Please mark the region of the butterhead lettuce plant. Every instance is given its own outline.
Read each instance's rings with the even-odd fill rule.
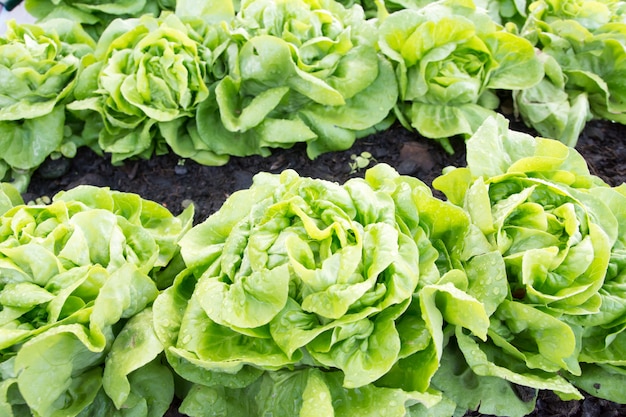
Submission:
[[[192,224],[193,207],[175,217],[164,207],[133,194],[88,186],[82,186],[56,195],[50,205],[20,205],[11,189],[3,187],[0,197],[3,206],[12,204],[0,217],[0,385],[0,411],[5,416],[39,415],[43,416],[112,415],[122,409],[140,416],[164,415],[173,397],[173,382],[171,372],[159,362],[162,346],[154,334],[150,306],[161,288],[170,283],[159,278],[159,273],[178,252],[177,241]]]
[[[543,75],[543,69],[530,42],[518,35],[507,31],[495,22],[486,11],[476,7],[471,0],[441,0],[417,9],[400,10],[391,14],[381,21],[379,31],[381,50],[394,65],[399,86],[399,98],[395,113],[405,127],[416,130],[425,137],[436,139],[451,153],[448,138],[458,135],[469,136],[480,126],[485,119],[493,114],[499,103],[495,90],[514,90],[528,88],[539,82]]]
[[[155,327],[171,366],[181,377],[193,383],[180,410],[189,415],[200,416],[207,411],[232,415],[303,415],[318,413],[320,409],[352,416],[379,409],[381,403],[395,402],[388,415],[404,416],[409,408],[421,403],[430,408],[441,400],[441,394],[429,385],[444,351],[444,324],[463,328],[484,339],[490,314],[481,301],[491,291],[474,281],[479,275],[449,266],[429,239],[457,241],[433,219],[437,209],[460,215],[459,230],[470,223],[462,209],[436,200],[422,181],[401,175],[383,163],[368,170],[364,179],[351,179],[343,185],[302,177],[289,169],[278,175],[258,173],[251,188],[234,193],[219,211],[189,231],[180,242],[185,268],[153,304]],[[422,201],[424,212],[432,210],[422,221],[416,200]],[[503,265],[500,284],[505,283]]]
[[[308,156],[314,158],[323,152],[348,149],[357,138],[365,134],[378,124],[386,120],[397,98],[397,88],[391,65],[378,53],[375,25],[366,19],[361,6],[348,9],[336,2],[328,0],[318,1],[299,0],[295,1],[244,1],[233,20],[225,28],[229,33],[231,42],[224,54],[225,75],[212,86],[210,98],[200,104],[192,129],[196,130],[203,145],[217,154],[241,156],[256,154],[268,155],[272,148],[288,148],[299,142],[306,143]]]
[[[467,143],[467,167],[451,169],[432,183],[434,187],[444,192],[450,201],[466,209],[476,229],[478,238],[483,237],[504,256],[509,287],[508,296],[498,307],[491,319],[488,344],[480,344],[462,335],[457,335],[462,351],[476,354],[481,351],[485,361],[502,367],[508,361],[518,361],[525,374],[552,373],[562,371],[576,379],[582,374],[579,362],[592,362],[593,353],[581,353],[580,336],[586,334],[583,351],[592,351],[598,348],[590,335],[600,331],[592,327],[597,323],[606,323],[605,349],[614,339],[607,334],[621,334],[619,323],[623,320],[622,309],[616,307],[614,299],[622,297],[622,290],[615,291],[615,285],[620,282],[622,249],[620,234],[623,211],[617,208],[623,200],[623,190],[610,187],[598,178],[590,174],[586,163],[580,154],[556,140],[540,138],[508,130],[508,123],[502,116],[488,119]],[[562,381],[552,381],[560,385],[555,391],[565,398],[579,395]],[[545,374],[542,383],[554,378],[554,374]],[[623,342],[618,342],[610,349],[619,349]]]
[[[512,297],[534,305],[540,305],[561,314],[576,315],[597,312],[600,304],[597,292],[602,285],[609,262],[611,248],[617,237],[617,220],[608,207],[588,189],[602,186],[601,180],[591,175],[583,158],[574,150],[554,140],[539,138],[508,130],[506,120],[501,117],[488,119],[468,143],[467,167],[454,169],[435,180],[434,186],[443,191],[451,201],[466,208],[473,221],[484,234],[489,242],[503,254],[507,265]]]
[[[626,346],[626,285],[626,230],[626,186],[623,184],[617,187],[597,187],[590,191],[607,205],[617,220],[616,239],[611,249],[611,254],[604,282],[598,292],[601,302],[599,311],[595,314],[590,314],[574,317],[569,320],[572,324],[583,327],[580,360],[583,374],[568,376],[576,385],[598,397],[621,403],[626,403],[624,392],[621,388],[626,378],[626,364],[623,353]]]
[[[207,98],[209,93],[206,77],[206,59],[208,54],[191,25],[186,24],[174,14],[166,13],[158,18],[148,14],[138,18],[114,20],[100,36],[94,55],[81,77],[81,87],[77,94],[78,101],[72,103],[71,108],[76,111],[96,111],[105,125],[98,137],[99,146],[106,152],[111,153],[113,163],[135,156],[148,158],[152,155],[168,152],[160,130],[161,125],[183,118],[193,117],[198,104]]]
[[[520,34],[529,39],[541,52],[546,70],[544,79],[538,84],[514,94],[515,105],[526,124],[534,128],[542,135],[559,140],[570,146],[575,146],[579,136],[588,120],[595,118],[625,123],[624,87],[622,80],[625,73],[624,48],[626,44],[626,24],[623,19],[624,3],[619,1],[569,1],[557,2],[542,0],[531,3],[529,16]]]
[[[70,120],[66,117],[65,103],[71,100],[82,57],[93,51],[96,42],[76,23],[66,19],[55,19],[39,25],[31,24],[18,24],[14,21],[8,22],[8,30],[0,39],[0,149],[0,181],[12,180],[21,192],[25,191],[33,171],[53,154],[73,157],[77,147],[85,143],[72,132]]]

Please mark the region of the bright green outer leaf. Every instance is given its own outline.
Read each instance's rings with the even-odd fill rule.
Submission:
[[[453,106],[442,104],[438,104],[424,103],[416,101],[412,102],[408,111],[412,126],[425,136],[433,139],[445,138],[456,135],[470,135],[476,131],[486,119],[495,115],[495,111],[474,103],[469,103]]]
[[[626,397],[623,388],[626,378],[626,373],[623,368],[604,365],[582,364],[582,375],[577,376],[569,375],[567,377],[571,382],[586,392],[596,397],[603,398],[618,403],[622,404],[626,403]]]
[[[504,413],[508,416],[526,416],[534,410],[536,395],[527,401],[521,400],[514,389],[513,385],[505,378],[492,375],[478,375],[468,366],[463,355],[454,342],[450,341],[444,350],[440,367],[433,378],[433,386],[442,391],[445,398],[453,400],[457,405],[457,410],[476,410],[483,414],[500,415]]]
[[[423,313],[419,303],[412,303],[396,322],[401,343],[400,358],[388,372],[376,382],[376,386],[400,388],[407,391],[429,392],[430,380],[439,366],[436,348],[431,335],[431,320],[427,323],[423,317]]]
[[[488,35],[483,38],[490,50],[498,66],[490,75],[487,87],[493,89],[500,89],[511,90],[526,89],[538,84],[544,75],[543,65],[536,56],[535,50],[531,43],[521,36],[511,33],[503,31],[497,31]]]
[[[356,390],[343,388],[341,382],[341,374],[337,372],[322,372],[316,369],[303,369],[305,370],[267,372],[253,384],[244,389],[233,389],[195,385],[184,400],[180,410],[190,416],[217,416],[221,415],[238,416],[264,415],[271,414],[275,416],[298,416],[305,417],[318,415],[351,417],[380,415],[380,404],[386,404],[385,414],[391,416],[405,416],[408,407],[417,403],[423,403],[430,407],[439,402],[439,397],[433,394],[423,394],[367,385]]]
[[[238,92],[239,88],[235,80],[228,76],[218,82],[215,92],[218,105],[220,109],[221,119],[227,129],[232,132],[245,131],[255,127],[261,123],[274,108],[279,104],[281,100],[289,90],[287,86],[272,88],[264,91],[252,99],[250,103],[244,107],[235,101],[238,97]]]
[[[174,382],[170,368],[160,363],[158,358],[138,369],[129,375],[129,379],[131,387],[131,394],[128,401],[130,409],[140,415],[145,415],[149,417],[160,417],[166,414],[170,408],[174,394]]]
[[[176,120],[171,122],[163,123],[159,126],[159,130],[165,141],[174,153],[184,159],[190,159],[207,166],[221,166],[227,163],[229,159],[229,155],[218,155],[209,149],[206,143],[203,142],[198,133],[198,130],[195,124],[195,120]]]
[[[402,416],[406,415],[406,408],[415,404],[419,403],[423,404],[427,407],[433,407],[440,401],[441,397],[436,393],[430,393],[410,392],[382,387],[376,387],[373,383],[356,390],[344,390],[341,396],[334,394],[331,387],[331,392],[333,397],[337,397],[342,400],[336,407],[336,416],[345,416],[349,417],[366,416],[376,416],[380,414],[380,404],[386,404],[385,412],[392,416]],[[340,382],[335,380],[334,386],[338,387]]]
[[[93,366],[103,360],[103,353],[88,341],[88,336],[83,326],[77,324],[54,328],[23,345],[16,355],[15,366],[19,390],[30,408],[36,413],[48,416],[75,416],[92,401],[101,386],[101,369]]]
[[[8,163],[13,169],[31,170],[38,167],[49,155],[59,147],[63,140],[63,133],[65,117],[64,107],[60,106],[42,116],[21,121],[0,121],[0,146],[3,150],[2,159]]]
[[[163,347],[154,333],[152,325],[152,308],[146,308],[129,320],[121,331],[116,337],[106,359],[103,376],[103,387],[108,396],[112,399],[117,408],[121,409],[127,401],[131,392],[131,384],[129,380],[131,373],[145,366],[154,359],[163,351]],[[173,381],[171,377],[152,382],[159,388],[159,395],[145,400],[165,403],[166,410],[173,397]]]
[[[218,155],[245,156],[258,154],[264,156],[269,155],[269,148],[288,148],[299,142],[306,142],[314,139],[318,136],[307,126],[305,122],[293,115],[280,118],[270,117],[266,118],[257,126],[253,129],[241,132],[233,132],[227,129],[223,124],[220,117],[220,110],[216,102],[210,98],[199,105],[195,120],[198,137],[195,141],[194,149],[207,150]]]
[[[196,384],[190,390],[183,400],[181,405],[179,411],[190,417],[210,417],[229,416],[238,417],[251,416],[252,412],[250,403],[251,401],[248,397],[242,398],[242,392],[238,390],[230,390],[226,388],[218,386],[208,386]]]
[[[508,129],[508,121],[502,116],[486,119],[479,130],[468,140],[468,166],[474,177],[483,176],[487,178],[493,177],[507,173],[527,173],[578,188],[589,188],[594,184],[599,184],[599,180],[590,175],[586,161],[578,152],[557,141],[539,137],[535,138],[527,134]]]
[[[13,207],[18,205],[25,204],[18,190],[12,185],[8,183],[0,183],[0,215],[4,214],[7,211]]]
[[[468,283],[467,293],[475,298],[482,303],[486,314],[491,316],[507,295],[508,285],[505,267],[505,263],[500,253],[496,251],[476,255],[464,264],[464,270],[467,275]]]
[[[438,335],[441,331],[436,328],[441,328],[444,321],[449,324],[460,326],[466,328],[478,337],[484,340],[486,338],[489,325],[489,318],[485,312],[483,304],[463,291],[454,286],[450,281],[440,285],[430,285],[422,288],[419,293],[420,304],[423,316],[433,335]],[[435,343],[440,345],[441,352],[443,349],[443,336],[441,332],[441,339],[435,338]],[[443,275],[442,281],[446,280],[446,275]]]
[[[492,323],[489,334],[494,343],[510,353],[523,358],[529,367],[535,369],[542,369],[549,372],[557,371],[559,368],[568,370],[572,372],[577,372],[578,363],[572,369],[568,364],[568,358],[577,353],[575,335],[572,329],[566,324],[556,318],[533,307],[519,302],[504,300],[492,318]]]
[[[541,136],[558,140],[571,147],[575,146],[582,131],[587,121],[591,119],[592,115],[590,111],[587,93],[569,94],[565,90],[565,76],[561,67],[551,55],[542,53],[539,57],[543,62],[545,73],[544,79],[534,86],[513,92],[513,98],[515,107],[527,125],[533,127]]]
[[[580,392],[566,380],[554,372],[547,372],[537,369],[530,369],[517,358],[488,343],[480,343],[469,336],[464,334],[460,327],[456,327],[456,336],[459,347],[468,365],[476,375],[498,377],[516,384],[541,389],[548,389],[554,391],[562,400],[582,399]]]
[[[108,280],[103,285],[95,300],[93,310],[90,319],[90,329],[94,339],[103,343],[107,328],[124,318],[130,318],[141,311],[156,298],[158,291],[153,280],[139,271],[132,264],[125,264],[119,269],[112,273]]]

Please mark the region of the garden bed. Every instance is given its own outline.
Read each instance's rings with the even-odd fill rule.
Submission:
[[[192,202],[196,207],[195,223],[200,222],[220,208],[227,197],[237,190],[249,187],[255,174],[261,171],[278,172],[289,168],[294,169],[301,175],[344,183],[349,178],[362,175],[365,170],[355,167],[355,158],[359,156],[369,159],[370,165],[377,162],[390,164],[401,173],[417,177],[428,184],[448,165],[464,166],[465,156],[463,141],[452,141],[456,151],[450,156],[434,141],[422,138],[398,125],[385,131],[359,140],[351,150],[325,154],[314,160],[308,159],[303,146],[297,146],[291,149],[276,151],[269,157],[234,158],[223,167],[207,167],[169,154],[145,160],[130,160],[119,166],[113,166],[107,155],[100,156],[87,149],[80,150],[76,158],[46,163],[33,177],[24,200],[33,200],[84,184],[103,186],[122,191],[133,192],[164,205],[176,215]],[[587,161],[591,171],[613,186],[626,182],[626,126],[605,121],[591,121],[587,125],[576,147]],[[626,406],[590,396],[580,401],[562,401],[552,392],[547,391],[539,394],[535,411],[532,415],[545,417],[552,416],[626,416]],[[510,128],[535,134],[513,119]],[[168,416],[179,416],[174,404]],[[478,416],[482,414],[469,411],[467,416]]]

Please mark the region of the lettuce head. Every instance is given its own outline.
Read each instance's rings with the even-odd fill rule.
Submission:
[[[475,132],[485,119],[493,114],[499,103],[495,90],[500,89],[508,90],[525,89],[539,82],[543,75],[543,69],[530,42],[518,35],[507,31],[495,22],[486,11],[476,7],[471,0],[441,0],[417,9],[400,10],[389,15],[381,21],[379,31],[381,50],[394,65],[399,86],[399,99],[395,112],[405,127],[416,130],[425,137],[437,139],[451,152],[447,138],[458,135],[468,136]]]
[[[348,149],[356,139],[372,131],[379,123],[386,122],[397,97],[396,81],[390,64],[377,51],[376,25],[366,19],[361,7],[357,6],[348,9],[332,0],[264,1],[242,1],[241,8],[227,25],[221,24],[229,34],[230,43],[223,54],[224,75],[212,85],[210,98],[199,105],[195,121],[188,128],[197,134],[196,147],[204,147],[220,155],[244,156],[253,154],[268,155],[272,148],[288,148],[297,143],[306,143],[308,157],[314,158],[324,152]]]
[[[23,415],[24,409],[41,416],[112,415],[122,409],[141,415],[163,415],[173,398],[173,382],[171,372],[161,364],[159,357],[163,348],[153,331],[151,305],[162,287],[169,285],[159,273],[178,253],[177,241],[192,224],[193,207],[175,217],[164,207],[133,194],[88,186],[79,187],[57,194],[50,205],[25,205],[18,202],[10,188],[3,187],[0,198],[4,207],[9,199],[11,206],[0,217],[0,408],[5,416]]]
[[[64,104],[70,100],[80,70],[82,57],[93,51],[96,42],[76,23],[66,19],[56,19],[40,24],[18,24],[14,21],[9,22],[7,31],[0,40],[0,147],[3,151],[0,157],[0,181],[12,180],[22,193],[26,190],[32,173],[50,155],[73,157],[82,140],[73,136],[67,118]]]
[[[111,153],[113,163],[135,156],[148,158],[152,155],[167,152],[166,144],[160,132],[162,125],[183,118],[194,117],[197,105],[208,97],[209,91],[206,82],[206,58],[209,54],[202,45],[198,35],[192,27],[173,14],[167,13],[158,18],[148,14],[138,18],[114,20],[100,36],[94,55],[81,78],[79,100],[71,104],[71,108],[76,111],[85,110],[98,112],[105,127],[99,133],[98,144],[106,152]]]
[[[587,121],[593,118],[610,120],[625,124],[624,86],[622,82],[625,72],[624,48],[626,44],[626,24],[623,19],[624,4],[620,1],[570,1],[556,2],[543,0],[531,3],[529,16],[520,34],[530,40],[541,52],[545,66],[545,78],[538,84],[514,94],[516,109],[528,126],[536,129],[541,135],[559,140],[570,146],[575,146],[579,136]]]
[[[189,231],[179,242],[186,267],[176,278],[174,284],[159,295],[153,308],[156,332],[164,347],[168,361],[178,375],[194,384],[186,394],[180,411],[190,415],[203,415],[203,410],[231,415],[306,415],[322,409],[355,417],[377,410],[382,402],[395,402],[388,415],[405,416],[409,408],[419,403],[429,408],[441,401],[441,394],[429,385],[443,355],[445,326],[460,327],[482,339],[486,334],[490,315],[505,290],[492,291],[497,273],[481,285],[481,271],[500,271],[498,285],[506,284],[503,261],[497,268],[498,253],[468,261],[466,268],[450,266],[428,237],[453,247],[456,240],[444,220],[436,222],[437,210],[447,216],[460,215],[460,220],[453,222],[462,232],[470,222],[462,209],[435,199],[426,185],[414,178],[404,177],[382,163],[367,171],[364,179],[351,179],[343,185],[300,176],[290,169],[279,174],[259,173],[251,187],[231,195],[219,211]]]
[[[500,304],[491,318],[488,344],[471,343],[460,345],[466,356],[484,355],[493,364],[505,365],[504,357],[522,359],[520,366],[525,374],[541,372],[553,373],[562,370],[574,380],[581,375],[580,361],[622,366],[622,362],[613,362],[610,358],[623,347],[621,332],[624,315],[618,300],[622,299],[623,255],[622,229],[624,196],[623,189],[610,187],[600,179],[590,174],[585,161],[579,153],[556,140],[542,138],[508,130],[508,122],[502,116],[488,119],[467,143],[467,167],[450,169],[432,183],[434,187],[444,192],[450,201],[465,208],[472,220],[478,239],[486,239],[504,258],[509,288],[507,298]],[[557,381],[561,388],[552,388],[565,398],[581,396],[561,381]]]

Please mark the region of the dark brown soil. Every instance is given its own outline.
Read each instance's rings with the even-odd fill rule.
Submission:
[[[445,166],[465,166],[464,143],[460,140],[452,142],[456,152],[450,156],[434,141],[425,139],[397,125],[387,130],[359,140],[351,150],[323,155],[314,161],[308,159],[302,145],[288,150],[278,150],[268,158],[257,157],[233,158],[227,165],[220,167],[201,166],[191,161],[184,161],[172,154],[156,157],[149,160],[128,161],[123,166],[111,166],[108,156],[99,156],[87,149],[81,149],[75,159],[67,161],[67,171],[58,178],[44,178],[46,166],[33,176],[28,192],[23,196],[27,202],[41,196],[52,196],[59,191],[69,189],[80,184],[91,184],[134,193],[162,204],[177,214],[191,201],[196,207],[196,224],[220,208],[226,198],[235,191],[250,186],[255,172],[266,171],[276,173],[288,168],[296,169],[300,175],[330,180],[342,183],[352,176],[360,176],[364,171],[351,172],[352,157],[368,151],[372,157],[372,161],[388,163],[402,174],[415,176],[429,185]],[[626,181],[626,126],[605,121],[593,121],[588,123],[576,147],[588,162],[591,171],[615,187]],[[626,416],[626,406],[591,397],[581,401],[562,402],[551,392],[541,392],[533,416],[582,416],[587,417]],[[518,121],[511,121],[511,128],[535,134]],[[168,415],[172,417],[181,415],[173,410]],[[468,412],[468,417],[481,415]]]
[[[65,190],[81,184],[107,186],[117,190],[137,193],[143,197],[163,204],[177,215],[190,200],[196,205],[196,221],[200,222],[220,208],[227,196],[237,190],[249,187],[255,174],[261,171],[277,173],[288,168],[295,169],[300,175],[335,181],[342,183],[352,176],[362,176],[363,170],[351,172],[352,157],[368,151],[372,156],[371,162],[389,163],[402,174],[415,176],[430,185],[433,179],[440,175],[443,168],[450,165],[465,166],[464,144],[461,139],[451,141],[456,151],[453,155],[446,153],[439,144],[409,131],[397,124],[389,129],[358,140],[350,150],[325,154],[314,160],[308,159],[303,146],[298,146],[285,150],[277,150],[269,157],[258,157],[232,158],[226,166],[216,167],[202,166],[190,160],[183,160],[173,154],[164,155],[145,160],[131,160],[120,166],[111,166],[109,156],[100,156],[86,148],[80,149],[76,157],[68,161],[52,161],[51,165],[67,164],[67,172],[57,178],[46,178],[47,165],[34,174],[27,192],[24,197],[27,201],[44,195],[51,196],[61,190]],[[587,125],[576,147],[587,161],[592,172],[614,186],[626,182],[626,126],[605,121],[591,121]],[[520,122],[512,121],[511,128],[535,134]]]

